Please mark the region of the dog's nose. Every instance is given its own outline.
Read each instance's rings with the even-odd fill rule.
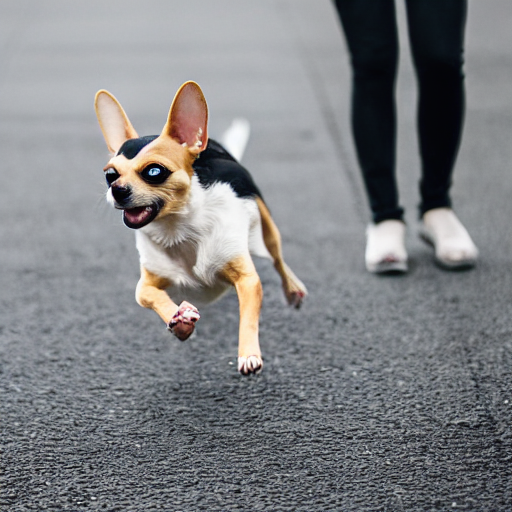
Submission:
[[[119,205],[123,205],[129,201],[131,194],[131,188],[127,186],[113,185],[111,187],[113,197]]]

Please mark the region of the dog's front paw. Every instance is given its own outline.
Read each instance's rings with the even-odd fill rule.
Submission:
[[[252,355],[247,357],[241,356],[238,359],[238,371],[243,375],[256,374],[261,372],[263,368],[263,361],[261,356]]]
[[[183,301],[180,305],[178,310],[170,321],[167,328],[180,340],[184,341],[190,337],[194,330],[195,324],[200,318],[197,308],[191,304],[185,301]]]

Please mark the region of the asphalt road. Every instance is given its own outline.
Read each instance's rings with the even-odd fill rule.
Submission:
[[[416,229],[418,165],[414,115],[416,89],[404,32],[402,2],[398,2],[403,46],[399,82],[399,182],[409,227],[410,274],[400,278],[376,278],[363,270],[364,230],[369,217],[348,130],[350,79],[347,54],[332,8],[327,0],[120,1],[2,0],[0,7],[0,263],[0,342],[1,510],[210,511],[414,511],[447,510],[504,511],[512,510],[512,181],[510,172],[512,157],[512,4],[506,0],[470,1],[466,61],[468,110],[454,186],[454,206],[481,249],[481,261],[475,271],[449,274],[433,266],[431,250],[418,240]],[[92,108],[95,91],[104,87],[119,97],[140,134],[159,133],[177,86],[190,78],[200,83],[209,102],[211,135],[220,134],[234,116],[244,116],[251,122],[252,134],[244,161],[261,188],[282,231],[286,259],[311,291],[301,312],[285,308],[276,274],[266,261],[257,262],[265,292],[260,333],[266,368],[258,377],[242,378],[236,372],[237,302],[235,294],[204,310],[194,339],[182,344],[170,336],[154,313],[138,307],[133,299],[139,266],[132,233],[105,203],[102,170],[108,156]]]

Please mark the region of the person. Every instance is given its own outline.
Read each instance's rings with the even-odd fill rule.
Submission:
[[[434,246],[436,262],[448,269],[468,268],[475,265],[479,252],[466,230],[453,211],[450,196],[453,170],[461,139],[465,106],[463,65],[464,33],[467,10],[467,0],[405,0],[409,36],[413,60],[419,86],[418,105],[418,131],[421,163],[420,202],[420,236]],[[353,79],[352,102],[352,127],[357,154],[372,214],[372,220],[367,229],[365,260],[367,270],[373,273],[407,272],[407,252],[405,248],[405,224],[403,220],[404,210],[400,205],[395,174],[396,129],[395,88],[399,48],[394,0],[334,0],[350,53]]]

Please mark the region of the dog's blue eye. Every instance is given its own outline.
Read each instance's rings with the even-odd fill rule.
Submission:
[[[156,164],[151,164],[144,169],[140,174],[141,178],[145,181],[150,184],[160,184],[164,182],[168,177],[171,173],[168,169],[160,165]]]
[[[113,168],[110,168],[105,171],[105,176],[107,183],[109,186],[120,177],[119,173]]]

